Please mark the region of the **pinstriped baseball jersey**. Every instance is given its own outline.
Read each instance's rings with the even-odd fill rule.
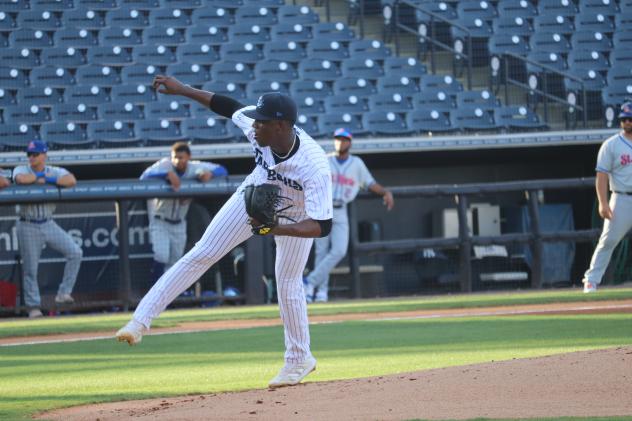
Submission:
[[[335,206],[346,205],[355,199],[360,189],[366,189],[376,182],[361,158],[351,154],[345,161],[341,162],[332,154],[329,159],[332,175],[333,201]]]
[[[20,205],[16,206],[16,210],[19,216],[24,218],[41,220],[42,219],[47,219],[51,218],[56,208],[56,203],[40,203],[36,204]],[[44,172],[58,178],[70,174],[67,170],[61,167],[51,166],[45,166]],[[36,174],[29,165],[23,165],[21,166],[17,166],[13,171],[13,176],[14,178],[21,174]]]
[[[612,191],[625,192],[632,192],[632,141],[628,140],[619,133],[605,140],[599,150],[597,161],[596,171],[607,173],[609,177],[610,188]]]

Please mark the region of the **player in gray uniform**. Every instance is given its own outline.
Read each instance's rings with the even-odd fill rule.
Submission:
[[[613,252],[617,245],[632,227],[632,102],[627,102],[622,105],[619,117],[622,131],[604,141],[599,150],[596,168],[596,191],[599,204],[599,214],[604,220],[603,230],[592,257],[589,268],[585,273],[583,281],[584,287],[584,293],[596,292],[609,263]],[[608,202],[608,185],[612,194]]]
[[[329,158],[332,175],[333,201],[333,222],[330,236],[315,239],[315,266],[312,272],[306,277],[304,287],[307,302],[324,302],[328,300],[329,279],[331,270],[337,265],[347,252],[349,237],[349,225],[347,209],[347,204],[354,200],[360,189],[366,189],[382,197],[385,205],[389,211],[394,207],[394,199],[392,193],[376,182],[361,158],[350,154],[352,135],[349,131],[343,128],[338,128],[334,133],[334,140],[335,152]]]
[[[40,296],[37,277],[39,260],[41,255],[42,249],[45,245],[63,254],[67,261],[63,273],[63,277],[54,301],[61,304],[75,302],[71,294],[79,271],[83,253],[81,249],[68,233],[55,223],[52,218],[56,205],[52,203],[36,203],[38,204],[18,205],[17,210],[19,219],[16,225],[18,241],[23,263],[23,282],[25,305],[30,308],[29,318],[42,317]],[[27,152],[29,164],[16,167],[13,171],[13,177],[16,184],[48,184],[60,187],[73,187],[76,183],[75,176],[63,168],[46,165],[48,147],[44,141],[35,140],[28,143]]]
[[[186,217],[192,200],[188,198],[159,198],[148,201],[149,225],[154,260],[151,271],[153,282],[157,281],[167,268],[171,267],[183,254],[186,243]],[[175,192],[179,189],[181,180],[198,180],[204,183],[215,177],[227,176],[227,169],[219,164],[208,162],[192,161],[190,147],[184,142],[178,142],[172,145],[170,158],[163,158],[146,169],[141,176],[140,180],[157,179],[164,179],[170,183]]]
[[[274,235],[276,247],[275,270],[280,311],[284,327],[285,345],[285,364],[276,377],[269,382],[271,388],[297,384],[316,367],[316,359],[311,355],[308,319],[302,283],[302,276],[314,238],[328,235],[331,228],[332,206],[331,174],[324,151],[306,132],[294,125],[297,117],[297,109],[293,100],[287,96],[277,92],[262,95],[255,106],[246,107],[232,98],[192,88],[171,77],[157,76],[152,84],[160,93],[185,96],[209,107],[213,111],[228,118],[242,130],[253,147],[255,167],[238,189],[217,213],[198,243],[166,272],[141,301],[130,322],[116,333],[117,340],[134,344],[139,343],[153,320],[179,295],[191,285],[215,263],[236,246],[260,231],[250,225],[244,202],[243,191],[246,185],[270,183],[280,187],[280,192],[292,206],[283,213],[297,222],[284,219],[268,233]]]

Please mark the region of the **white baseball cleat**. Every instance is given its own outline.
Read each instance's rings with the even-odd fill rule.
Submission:
[[[593,293],[597,291],[597,287],[596,284],[590,282],[584,281],[584,285],[583,292],[586,293]]]
[[[139,343],[142,341],[142,337],[148,330],[145,326],[133,319],[128,323],[116,333],[116,339],[120,342],[127,342],[131,346]]]
[[[74,303],[74,301],[73,297],[69,294],[57,294],[55,298],[55,303],[62,304],[70,304]]]
[[[287,364],[283,367],[277,376],[270,381],[268,386],[272,389],[287,386],[292,386],[299,383],[310,373],[316,369],[316,359],[310,357],[301,363],[289,365]]]

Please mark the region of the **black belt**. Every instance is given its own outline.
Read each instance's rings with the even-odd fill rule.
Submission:
[[[182,220],[180,219],[175,220],[166,218],[159,215],[155,215],[154,218],[160,220],[164,221],[170,224],[178,224],[182,222]]]
[[[614,193],[626,195],[631,195],[632,197],[632,192],[626,192],[614,191]]]
[[[22,217],[20,217],[19,220],[25,222],[38,224],[42,224],[47,222],[51,219],[29,219]]]
[[[343,205],[333,205],[333,208],[340,209],[338,208],[342,208],[345,206]]]

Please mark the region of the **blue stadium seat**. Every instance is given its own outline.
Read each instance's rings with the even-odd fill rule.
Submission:
[[[298,68],[299,73],[299,77],[305,80],[332,81],[338,79],[341,75],[340,69],[338,67],[333,61],[308,58],[301,61]]]
[[[109,11],[106,16],[106,22],[107,26],[135,29],[143,29],[149,26],[149,16],[147,11],[142,10],[132,7],[122,7],[119,9]]]
[[[143,109],[138,105],[131,102],[126,102],[113,100],[112,102],[98,105],[97,112],[100,120],[124,121],[124,122],[144,119]]]
[[[97,46],[87,49],[87,54],[88,62],[95,65],[108,66],[122,66],[130,64],[136,61],[132,55],[132,52],[128,49],[116,46],[113,47],[109,46]],[[139,49],[143,47],[135,47]]]
[[[502,18],[513,18],[518,17],[527,18],[531,18],[537,15],[538,13],[537,9],[534,3],[528,0],[500,0],[497,5],[496,9],[499,17]]]
[[[534,18],[534,31],[536,34],[545,33],[553,33],[565,35],[571,35],[575,30],[572,20],[566,16],[558,14],[559,15],[551,14],[541,14]]]
[[[622,13],[631,12],[632,10],[632,0],[620,0],[619,2],[619,6]]]
[[[296,100],[297,105],[299,113],[309,117],[318,115],[325,112],[324,104],[324,100],[321,98],[316,98],[309,96],[304,96]]]
[[[617,30],[616,32],[625,31],[632,26],[632,8],[630,11],[624,12],[615,15],[615,26]]]
[[[420,86],[421,90],[423,91],[427,89],[441,89],[445,91],[451,93],[457,93],[463,90],[463,85],[457,80],[453,77],[449,75],[426,75],[421,79]]]
[[[219,52],[221,59],[229,61],[234,61],[251,64],[255,64],[256,63],[264,58],[262,49],[259,45],[251,43],[228,42],[221,45]]]
[[[137,29],[117,27],[108,27],[99,31],[99,45],[108,46],[106,45],[125,47],[130,46],[143,45],[143,40],[142,31]]]
[[[290,23],[280,23],[273,26],[272,25],[270,35],[272,40],[277,41],[288,42],[292,41],[305,43],[313,39],[312,31],[310,30],[310,26],[306,25]]]
[[[379,111],[371,111],[362,115],[362,126],[373,135],[402,136],[411,134],[413,130],[409,129],[404,118],[400,114],[390,111],[383,110]]]
[[[150,85],[152,82],[154,77],[159,74],[165,74],[166,67],[164,67],[151,64],[136,63],[122,68],[121,73],[121,78],[123,83],[132,84],[137,84]]]
[[[456,108],[456,94],[439,88],[428,88],[414,95],[411,99],[412,104],[414,109],[427,110],[435,110],[441,112],[448,112]]]
[[[246,98],[245,90],[240,84],[233,82],[227,82],[219,80],[214,79],[204,84],[202,89],[212,92],[232,97],[233,99],[240,100]]]
[[[228,38],[230,42],[237,43],[242,43],[263,44],[271,40],[268,27],[262,26],[255,24],[242,24],[238,22],[228,28]]]
[[[76,76],[77,84],[93,85],[100,86],[106,86],[110,87],[121,83],[121,77],[117,70],[113,67],[94,64],[88,64],[77,69]]]
[[[247,138],[245,136],[242,130],[233,123],[231,121],[226,123],[226,128],[231,137],[229,140],[232,143],[247,143],[249,142]]]
[[[82,85],[74,86],[69,87],[64,90],[64,99],[65,103],[74,104],[78,104],[82,103],[88,105],[97,105],[111,100],[109,92],[105,89],[98,86]]]
[[[69,149],[74,148],[85,149],[93,147],[96,143],[94,140],[88,137],[87,131],[84,125],[71,122],[57,122],[44,124],[40,128],[41,139],[47,142],[52,149]]]
[[[197,63],[203,65],[208,65],[210,66],[221,59],[218,52],[211,44],[185,44],[177,47],[175,61],[193,63]]]
[[[299,113],[296,125],[305,132],[313,138],[316,139],[323,137],[326,134],[321,133],[317,122],[317,118],[315,114],[308,115]]]
[[[32,50],[28,48],[17,49],[11,48],[9,49],[0,49],[0,62],[10,64],[13,68],[29,70],[40,65],[40,60],[35,50]]]
[[[35,10],[24,10],[19,13],[13,23],[14,24],[13,29],[17,27],[45,30],[55,30],[62,27],[62,20],[58,15],[49,11]],[[6,18],[2,20],[10,21],[11,19],[10,14],[5,14]],[[1,10],[5,11],[4,6]]]
[[[449,117],[449,113],[440,110],[436,110],[430,107],[415,109],[406,113],[406,124],[409,129],[417,133],[451,132],[455,130],[450,121]]]
[[[35,30],[26,28],[22,28],[11,32],[8,37],[9,43],[12,48],[36,48],[41,49],[53,46],[53,40],[51,36],[48,32],[40,30]]]
[[[106,20],[103,12],[95,11],[91,9],[80,8],[78,9],[67,10],[63,12],[62,19],[62,23],[65,28],[78,28],[92,30],[99,30],[107,26]]]
[[[494,35],[516,35],[522,37],[527,37],[532,35],[534,31],[530,21],[520,16],[516,16],[514,17],[501,17],[494,20],[492,24],[492,28]]]
[[[271,8],[274,10],[278,9],[278,7],[284,5],[286,1],[282,0],[244,0],[244,4],[248,5],[249,4],[255,4]]]
[[[546,124],[542,123],[538,115],[525,106],[505,106],[494,109],[494,118],[495,124],[508,130],[513,130],[515,129],[520,131],[529,130],[542,130],[547,128]]]
[[[210,80],[209,67],[195,63],[176,63],[174,64],[170,64],[167,68],[167,74],[174,76],[183,83],[197,86],[201,86],[205,83]]]
[[[6,123],[12,123],[39,124],[51,121],[51,117],[47,109],[47,108],[29,104],[19,105],[5,108],[3,114],[5,124]]]
[[[570,69],[579,70],[592,70],[600,72],[606,72],[610,67],[608,60],[602,53],[592,50],[572,50],[567,57],[567,63]]]
[[[348,95],[342,94],[340,95],[333,95],[324,98],[324,106],[326,113],[333,114],[337,114],[341,115],[345,113],[360,115],[370,109],[364,99],[355,95]]]
[[[492,110],[486,110],[476,107],[471,108],[466,108],[460,109],[458,108],[450,112],[450,118],[452,122],[458,129],[466,131],[482,131],[493,130],[498,128],[494,120],[494,115]]]
[[[297,101],[301,98],[309,97],[321,99],[333,94],[332,90],[326,82],[319,80],[295,80],[290,83],[290,92],[292,97]]]
[[[246,95],[250,102],[255,103],[260,96],[265,93],[272,92],[281,92],[285,94],[289,94],[289,86],[285,84],[278,81],[262,80],[256,79],[258,80],[250,81],[246,87]]]
[[[329,134],[333,133],[338,127],[344,127],[351,131],[354,135],[354,137],[360,137],[369,133],[362,125],[362,121],[358,116],[346,113],[342,114],[337,114],[327,113],[318,116],[317,121],[320,133]]]
[[[73,0],[30,0],[31,6],[29,7],[33,10],[63,11],[72,9],[76,8]]]
[[[233,11],[243,6],[245,1],[241,0],[206,0],[206,2],[207,6],[218,7],[222,7]]]
[[[377,92],[376,88],[370,81],[363,78],[351,77],[343,77],[334,81],[333,86],[334,93],[337,94],[354,95],[362,97],[367,97]]]
[[[169,47],[161,45],[153,45],[151,46],[137,46],[133,48],[133,52],[131,54],[132,61],[138,63],[151,63],[159,65],[168,65],[172,63],[176,63],[178,59],[175,52],[172,47]],[[178,47],[186,47],[186,45],[182,45]]]
[[[97,108],[93,105],[78,103],[73,104],[60,104],[53,107],[52,110],[53,122],[59,122],[87,123],[98,120]]]
[[[527,41],[523,36],[503,33],[501,34],[495,34],[490,37],[488,41],[488,50],[491,56],[501,57],[505,53],[511,53],[524,56],[531,51],[531,50]]]
[[[0,10],[7,13],[10,12],[18,12],[28,10],[30,9],[30,4],[29,0],[0,0]]]
[[[201,104],[196,101],[188,103],[190,115],[191,115],[191,118],[206,117],[207,117],[211,114],[209,110],[210,110],[209,106],[206,106]]]
[[[228,41],[228,26],[223,26],[214,24],[198,23],[200,24],[195,24],[186,30],[186,36],[187,44],[191,43],[213,45],[220,45]]]
[[[605,106],[609,105],[613,108],[611,112],[613,112],[612,117],[608,120],[612,121],[616,117],[614,114],[614,108],[625,102],[629,100],[632,95],[632,83],[624,81],[619,81],[610,84],[601,91],[601,96],[603,105]]]
[[[360,57],[366,59],[370,59],[383,61],[391,57],[392,54],[391,49],[380,42],[376,40],[363,39],[361,40],[354,40],[349,43],[349,55],[352,57]]]
[[[98,143],[99,147],[103,148],[127,146],[137,146],[141,143],[141,139],[136,133],[135,128],[135,124],[131,122],[113,121],[101,121],[88,124],[87,128],[88,138]]]
[[[35,139],[39,139],[39,135],[34,127],[23,123],[19,124],[0,124],[0,143],[4,150],[18,150],[23,151],[29,142]]]
[[[295,63],[297,63],[308,56],[304,47],[296,41],[268,41],[263,47],[263,51],[264,57],[271,58],[277,60]]]
[[[66,87],[67,86],[75,85],[76,80],[69,69],[59,67],[47,66],[41,66],[32,70],[30,76],[30,81],[32,86]]]
[[[578,32],[588,31],[606,33],[611,33],[615,31],[614,19],[612,17],[602,14],[594,14],[591,12],[581,12],[575,16],[575,30]]]
[[[210,117],[201,117],[189,119],[183,121],[182,128],[185,137],[191,140],[194,144],[215,143],[222,143],[230,141],[233,136],[227,131],[225,119],[221,119],[209,116]]]
[[[282,5],[277,10],[277,17],[279,22],[283,23],[287,23],[309,25],[319,23],[319,15],[309,7],[304,5]]]
[[[377,80],[377,93],[388,94],[398,94],[409,97],[420,91],[419,87],[415,80],[404,76],[385,75]],[[429,76],[427,74],[424,78]]]
[[[9,89],[18,89],[29,85],[29,78],[26,71],[20,69],[8,67],[0,67],[0,88]]]
[[[19,27],[18,23],[13,15],[6,13],[2,10],[0,13],[0,32],[9,32],[14,30]],[[28,26],[35,29],[53,29],[57,27],[49,25],[55,22],[44,21],[50,26],[46,26],[43,28],[39,26],[32,27]],[[41,12],[36,15],[40,18]]]
[[[490,21],[498,16],[497,10],[492,3],[484,0],[464,0],[456,3],[457,16],[460,18],[468,17],[473,19],[477,18]]]
[[[563,34],[546,32],[535,32],[530,39],[530,47],[532,52],[548,52],[560,54],[568,54],[571,50],[571,46],[569,41]]]
[[[579,0],[579,13],[590,13],[594,15],[602,14],[608,16],[614,16],[620,12],[619,8],[616,2],[612,0]]]
[[[542,16],[547,15],[551,15],[556,16],[560,15],[565,16],[573,16],[579,12],[578,8],[576,4],[572,1],[550,0],[538,0],[538,14]]]
[[[566,61],[560,54],[551,52],[541,51],[533,51],[528,54],[527,58],[532,61],[543,64],[547,66],[555,69],[562,72],[567,70],[568,68]],[[543,68],[532,64],[527,62],[527,72],[534,74],[544,73],[548,73],[549,71]]]
[[[166,120],[182,120],[191,117],[191,114],[189,108],[189,104],[182,103],[172,98],[170,101],[162,100],[164,101],[158,101],[146,104],[144,111],[146,120],[157,120],[161,119]]]
[[[274,59],[270,60],[262,60],[255,65],[254,73],[257,80],[263,80],[281,82],[289,82],[298,78],[298,73],[292,64]]]
[[[203,0],[161,0],[161,6],[165,9],[194,9],[199,8],[203,6]]]
[[[142,84],[124,84],[112,87],[111,94],[111,100],[113,101],[125,103],[130,102],[134,104],[146,104],[157,100],[155,90],[150,87],[150,86]]]
[[[138,10],[145,11],[158,8],[160,7],[160,0],[118,0],[119,6],[122,8],[132,8]]]
[[[43,65],[58,66],[65,68],[74,68],[79,67],[87,63],[87,59],[80,49],[76,49],[72,47],[64,48],[66,47],[54,47],[52,48],[47,48],[42,50],[40,56],[40,60]]]
[[[409,97],[398,93],[388,94],[378,93],[369,97],[369,109],[373,111],[379,111],[386,110],[394,112],[403,113],[412,110],[412,105],[409,99]]]
[[[149,14],[149,21],[151,26],[157,26],[167,28],[185,28],[192,25],[192,17],[184,11],[178,8],[166,8],[164,9],[159,9],[151,10]]]
[[[0,108],[2,108],[15,105],[17,104],[16,96],[13,91],[7,89],[7,90],[0,88]],[[28,88],[24,88],[20,90],[17,92],[22,92],[26,90]]]
[[[99,10],[106,11],[116,9],[118,8],[117,0],[74,0],[76,8],[84,8],[94,10]]]
[[[148,146],[171,144],[178,141],[184,141],[185,139],[184,135],[181,130],[179,123],[175,121],[171,121],[164,119],[159,120],[153,119],[149,119],[136,122],[137,135],[142,139],[146,141]]]
[[[85,29],[69,28],[67,27],[62,29],[57,30],[54,35],[54,46],[60,47],[89,48],[98,45],[98,39],[93,32]]]
[[[327,60],[339,62],[349,58],[349,53],[347,47],[343,44],[334,40],[326,40],[314,39],[307,43],[307,56],[311,59]]]
[[[53,106],[54,105],[63,103],[64,99],[62,90],[49,87],[27,87],[17,90],[17,96],[16,94],[17,103],[21,105]]]
[[[632,68],[627,67],[614,67],[609,69],[607,73],[607,81],[608,85],[613,85],[622,81],[632,86]],[[630,93],[632,96],[632,89]]]
[[[578,93],[581,91],[582,87],[588,91],[600,91],[607,86],[607,81],[603,74],[598,71],[588,68],[574,67],[570,66],[567,72],[568,73],[582,80],[583,84],[578,81],[566,78],[564,80],[564,85],[567,92],[574,92]]]
[[[244,24],[256,24],[262,26],[270,26],[276,24],[278,21],[276,16],[272,9],[255,5],[245,5],[237,9],[235,15],[235,21]]]
[[[246,83],[254,79],[254,72],[250,67],[245,64],[240,62],[220,60],[213,65],[211,69],[211,80],[217,80],[225,82],[242,83]]]
[[[620,49],[616,48],[611,51],[609,59],[612,67],[632,67],[632,51],[629,49]]]
[[[155,45],[176,46],[185,43],[185,34],[184,29],[169,27],[150,27],[143,30],[143,43],[147,45]]]
[[[349,42],[357,39],[353,30],[341,22],[321,22],[311,26],[312,34],[314,39],[329,40],[335,40],[341,42]]]
[[[385,74],[381,65],[377,61],[370,59],[365,59],[358,57],[350,58],[342,62],[341,71],[342,69],[342,75],[346,77],[351,77],[362,78],[370,80],[376,80]]]
[[[493,93],[487,90],[482,90],[480,91],[468,91],[458,92],[456,95],[457,107],[459,108],[478,107],[484,109],[493,109],[500,106],[500,102]]]
[[[571,37],[571,46],[572,50],[588,50],[597,51],[603,53],[608,53],[613,48],[612,42],[609,37],[599,32],[583,31],[574,33]]]
[[[206,5],[206,7],[195,9],[192,14],[192,20],[193,24],[201,24],[209,26],[228,26],[235,23],[234,16],[229,9],[219,6]]]

